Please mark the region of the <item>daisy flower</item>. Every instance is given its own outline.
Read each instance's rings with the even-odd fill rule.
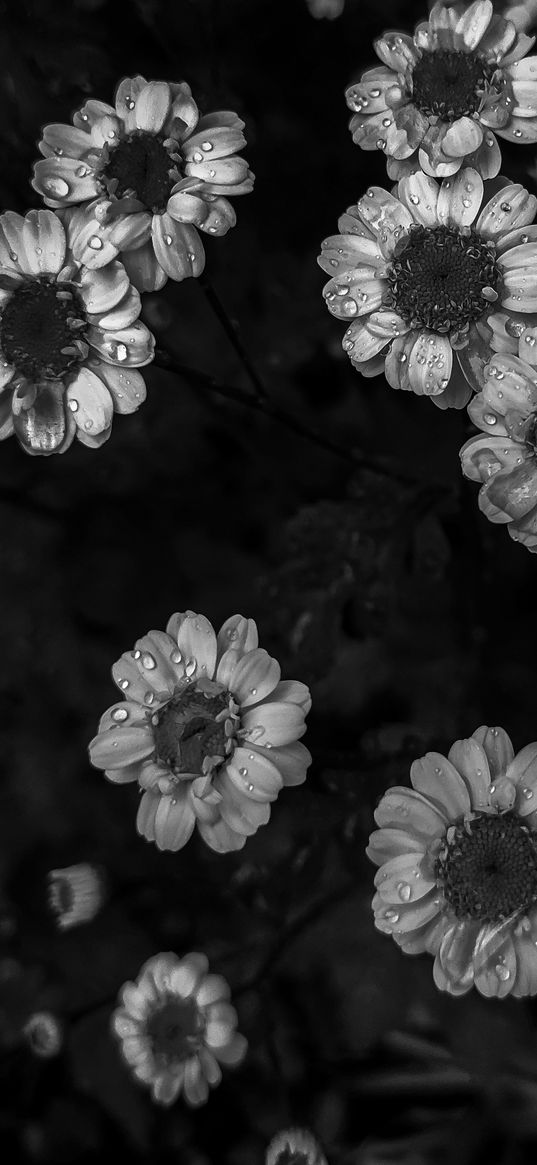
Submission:
[[[243,847],[248,836],[269,820],[270,806],[284,784],[295,785],[304,781],[311,756],[299,739],[306,732],[305,717],[311,705],[308,687],[298,681],[280,681],[280,664],[259,647],[256,623],[237,614],[227,619],[217,635],[207,618],[189,611],[172,615],[165,631],[151,631],[113,665],[112,674],[125,699],[109,708],[101,719],[98,733],[89,745],[90,759],[112,782],[137,782],[143,791],[137,818],[138,832],[161,849],[178,850],[188,842],[196,824],[205,843],[221,853]]]
[[[312,1134],[308,1130],[299,1128],[290,1128],[277,1134],[270,1143],[266,1152],[265,1165],[327,1165],[326,1159],[320,1145]]]
[[[524,747],[515,757],[510,738],[503,729],[480,727],[468,739],[455,742],[447,757],[431,752],[411,765],[410,778],[413,788],[395,787],[386,792],[374,813],[378,829],[370,837],[367,854],[378,866],[373,903],[376,928],[392,937],[407,954],[429,953],[435,956],[433,975],[437,987],[458,996],[475,986],[483,996],[530,995],[537,993],[537,742]]]
[[[435,4],[428,19],[417,26],[414,36],[389,31],[374,44],[382,64],[369,69],[358,82],[346,90],[346,101],[353,114],[350,123],[353,140],[365,150],[381,149],[386,153],[388,175],[395,180],[419,168],[431,176],[443,177],[454,174],[463,166],[472,166],[485,178],[495,177],[501,168],[501,153],[495,133],[512,142],[529,143],[537,142],[537,57],[525,57],[535,39],[516,29],[514,22],[494,12],[491,0],[476,0],[470,6]]]
[[[59,929],[66,930],[92,920],[100,910],[104,897],[104,887],[102,874],[97,868],[89,863],[80,863],[74,866],[48,871],[48,899],[50,909],[56,918]]]
[[[123,265],[115,260],[99,271],[82,268],[74,258],[70,231],[51,210],[30,210],[24,218],[10,210],[0,216],[0,440],[14,433],[27,453],[45,455],[66,451],[75,437],[90,448],[99,447],[110,435],[114,412],[129,413],[137,409],[146,396],[144,380],[137,367],[148,364],[153,358],[154,342],[152,335],[139,318],[140,296],[131,284]]]
[[[207,1102],[209,1089],[221,1081],[221,1065],[238,1065],[246,1053],[247,1040],[236,1031],[237,1014],[229,1002],[230,990],[223,976],[208,973],[208,961],[205,954],[193,952],[182,958],[169,951],[152,957],[144,963],[135,982],[125,983],[120,994],[122,1006],[112,1013],[112,1028],[120,1041],[121,1051],[135,1078],[150,1089],[153,1101],[166,1106],[171,1105],[182,1093],[188,1105],[197,1106]]]
[[[188,84],[150,81],[139,75],[121,80],[115,95],[115,107],[91,98],[73,117],[73,125],[53,124],[45,126],[39,148],[44,157],[35,164],[33,185],[49,207],[60,208],[80,206],[71,219],[76,233],[75,256],[91,269],[103,266],[120,252],[133,284],[141,291],[159,290],[169,278],[179,281],[202,273],[206,260],[198,229],[213,235],[224,235],[236,223],[235,211],[226,196],[251,192],[254,179],[245,160],[236,153],[245,145],[244,124],[234,112],[221,111],[201,117]]]
[[[472,422],[484,432],[470,438],[460,450],[462,471],[470,479],[482,483],[478,500],[480,509],[491,522],[505,524],[512,539],[521,542],[533,553],[537,553],[537,369],[514,355],[496,354],[487,369],[484,389],[472,401],[468,409]]]
[[[331,277],[322,292],[331,314],[351,323],[342,342],[354,366],[367,377],[384,372],[391,387],[428,395],[441,407],[463,408],[474,390],[483,386],[483,368],[489,360],[496,311],[503,311],[501,319],[537,311],[537,292],[532,267],[537,261],[537,228],[526,226],[534,220],[537,198],[519,184],[506,183],[485,202],[483,178],[474,169],[466,168],[440,182],[421,172],[401,178],[393,193],[374,186],[338,220],[340,234],[325,239],[318,262]]]

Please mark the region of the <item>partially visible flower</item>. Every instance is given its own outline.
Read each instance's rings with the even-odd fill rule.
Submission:
[[[537,142],[537,56],[524,59],[535,40],[517,29],[510,20],[493,12],[492,0],[476,0],[470,6],[435,4],[428,19],[418,24],[413,37],[390,31],[374,43],[382,65],[370,69],[346,91],[347,104],[354,114],[349,124],[355,142],[366,150],[382,149],[387,157],[388,176],[395,179],[421,168],[428,174],[441,178],[456,173],[464,165],[477,169],[485,179],[496,176],[501,168],[501,152],[494,132],[511,142],[532,143]]]
[[[92,920],[100,909],[103,901],[104,891],[103,877],[98,869],[89,863],[79,863],[79,864],[61,869],[51,870],[48,875],[49,888],[48,889],[49,905],[56,917],[58,928],[65,930]]]
[[[481,726],[468,739],[456,741],[446,757],[433,751],[411,764],[411,788],[396,786],[385,792],[374,814],[379,829],[371,835],[367,854],[380,867],[375,877],[376,892],[372,902],[376,928],[392,937],[406,954],[427,952],[435,956],[433,975],[437,988],[461,996],[475,986],[484,997],[528,996],[537,994],[537,743],[529,744],[515,756],[511,741],[504,729]]]
[[[537,369],[513,355],[498,353],[487,368],[484,389],[473,400],[468,409],[471,419],[485,435],[478,434],[470,438],[460,450],[462,470],[466,477],[482,483],[478,499],[479,508],[491,522],[505,524],[512,539],[521,542],[533,553],[537,553]]]
[[[98,732],[89,745],[91,763],[104,771],[109,780],[120,783],[137,781],[143,792],[137,819],[137,830],[161,849],[178,850],[187,843],[196,825],[206,844],[220,853],[241,848],[248,837],[269,820],[271,804],[284,784],[295,785],[304,781],[311,756],[299,739],[306,732],[305,717],[312,703],[307,686],[297,680],[280,681],[280,664],[259,647],[256,623],[237,614],[228,619],[217,634],[206,617],[190,612],[173,614],[165,632],[153,630],[137,641],[134,648],[113,665],[112,674],[125,699],[105,711]]]
[[[238,1065],[246,1054],[247,1040],[236,1031],[237,1014],[229,1002],[230,992],[226,980],[220,975],[208,974],[208,960],[203,953],[191,953],[182,958],[171,952],[155,955],[144,963],[135,982],[125,983],[120,995],[122,1005],[112,1014],[112,1026],[121,1043],[121,1052],[136,1079],[150,1088],[153,1100],[165,1106],[171,1105],[182,1094],[189,1105],[196,1106],[206,1102],[210,1086],[216,1086],[221,1080],[221,1064],[229,1066]]]
[[[63,1034],[61,1025],[58,1019],[51,1011],[40,1011],[32,1014],[24,1025],[23,1032],[24,1037],[33,1054],[38,1058],[47,1059],[55,1057],[60,1051],[63,1041]]]
[[[326,18],[331,20],[336,18],[341,15],[344,9],[345,0],[305,0],[312,16],[317,19]]]
[[[506,183],[487,201],[482,177],[470,167],[440,182],[420,172],[401,179],[393,193],[374,186],[338,220],[340,233],[323,241],[319,264],[331,277],[322,292],[331,313],[347,322],[355,317],[342,341],[353,365],[366,377],[384,371],[390,386],[427,395],[440,407],[463,408],[473,391],[483,387],[483,369],[489,360],[496,320],[522,319],[521,314],[536,312],[537,302],[532,267],[537,261],[537,228],[527,226],[535,217],[537,198],[519,184]]]
[[[50,210],[30,210],[24,218],[9,210],[0,216],[0,440],[15,434],[25,451],[33,455],[65,452],[76,436],[85,445],[95,449],[110,437],[114,412],[131,414],[144,401],[146,393],[144,380],[137,368],[153,360],[154,337],[139,319],[140,299],[120,261],[111,261],[103,271],[81,267],[73,255],[71,230]]]
[[[234,112],[223,111],[201,116],[188,84],[150,81],[139,75],[121,80],[115,95],[115,107],[91,98],[73,117],[73,125],[53,124],[45,126],[39,148],[45,159],[36,162],[33,184],[48,206],[58,208],[81,206],[67,214],[73,232],[75,257],[90,268],[102,267],[120,252],[133,284],[141,291],[158,290],[170,279],[179,280],[202,273],[206,260],[198,229],[213,235],[224,235],[236,223],[235,211],[226,196],[250,193],[254,180],[246,161],[236,153],[245,145],[244,124]]]
[[[290,1128],[277,1134],[270,1143],[266,1152],[265,1165],[327,1165],[326,1159],[320,1145],[312,1134],[307,1130],[299,1128]]]

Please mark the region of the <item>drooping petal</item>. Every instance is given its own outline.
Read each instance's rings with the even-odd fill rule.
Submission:
[[[437,212],[439,223],[459,227],[467,227],[473,224],[482,202],[484,186],[482,178],[478,172],[468,166],[458,172],[454,177],[443,180],[440,187]]]
[[[442,141],[442,151],[448,160],[461,158],[472,153],[481,146],[483,139],[483,130],[479,123],[470,117],[464,116],[454,121],[446,131]]]
[[[390,859],[380,867],[375,876],[375,885],[382,900],[387,903],[396,905],[417,901],[431,891],[436,885],[436,879],[432,870],[428,868],[427,863],[416,852],[397,856]]]
[[[126,294],[130,285],[128,276],[122,263],[115,261],[103,268],[94,270],[88,269],[82,269],[77,289],[81,299],[87,312],[92,314],[105,313],[116,307]]]
[[[98,734],[89,744],[90,761],[95,767],[105,769],[115,769],[141,761],[152,754],[155,748],[153,735],[149,727],[133,726],[117,727],[103,733]]]
[[[106,430],[112,422],[113,406],[112,399],[107,387],[99,377],[87,367],[81,366],[66,392],[66,403],[73,413],[77,427],[94,435],[99,434]]]
[[[101,193],[95,170],[88,164],[81,163],[80,158],[69,158],[48,157],[35,163],[31,185],[43,198],[47,206],[57,208],[88,201],[97,197]]]
[[[483,748],[488,760],[490,775],[493,782],[499,777],[505,775],[508,767],[514,757],[514,750],[510,738],[503,728],[480,726],[472,735]]]
[[[155,813],[154,826],[155,841],[158,848],[175,852],[184,847],[192,834],[196,821],[195,813],[192,807],[188,782],[180,782],[173,793],[161,796]]]
[[[114,411],[121,414],[129,414],[135,412],[146,399],[146,387],[142,374],[133,368],[125,370],[110,364],[103,362],[95,366],[95,372],[106,385],[112,399]]]
[[[34,403],[30,407],[19,410],[17,406],[17,398],[15,393],[12,400],[14,430],[25,451],[33,455],[49,455],[60,451],[66,440],[68,423],[66,416],[63,385],[45,380],[38,388]]]
[[[462,38],[465,50],[471,51],[477,48],[481,39],[485,34],[490,24],[494,14],[492,0],[475,0],[465,10],[459,18],[455,29],[456,35]]]
[[[134,286],[140,292],[148,292],[160,290],[166,284],[168,276],[158,262],[151,238],[147,243],[133,250],[122,251],[121,259]]]
[[[196,277],[203,271],[205,264],[205,254],[202,242],[195,227],[190,224],[177,222],[167,213],[153,216],[152,233],[152,240],[156,258],[167,276],[177,281],[190,277]]]
[[[283,785],[283,779],[276,762],[272,762],[272,749],[269,754],[262,754],[258,748],[254,751],[244,747],[237,747],[225,769],[230,779],[242,793],[246,793],[251,800],[263,802],[275,800]]]
[[[297,705],[280,702],[273,702],[246,709],[241,718],[242,724],[247,740],[265,745],[269,743],[275,746],[288,744],[300,738],[305,733],[304,714]]]
[[[196,666],[194,671],[188,673],[195,677],[205,676],[211,680],[214,676],[217,649],[215,633],[211,623],[205,616],[190,611],[173,615],[168,622],[166,631],[175,641],[184,658],[186,663],[194,663]]]
[[[198,830],[205,843],[216,852],[221,853],[226,853],[238,850],[244,847],[246,840],[246,835],[236,833],[221,817],[214,823],[206,823],[198,822]]]
[[[237,664],[230,678],[230,686],[238,703],[244,708],[263,700],[273,692],[280,678],[281,672],[280,665],[264,649],[258,648],[243,657]]]
[[[171,100],[170,86],[165,82],[148,82],[136,96],[135,119],[137,128],[150,133],[158,134],[162,128],[169,111]]]
[[[374,813],[375,820],[379,828],[393,828],[409,830],[421,837],[433,838],[443,836],[449,824],[448,816],[427,797],[416,791],[403,786],[396,786],[386,791]]]
[[[379,866],[402,854],[417,857],[423,856],[425,852],[425,846],[424,842],[401,828],[388,827],[373,831],[370,835],[366,853],[370,860]]]
[[[136,129],[136,104],[137,98],[141,92],[147,85],[146,79],[141,75],[137,75],[131,78],[129,77],[123,79],[119,84],[116,90],[115,97],[115,106],[117,114],[123,123],[125,131],[128,135]]]
[[[485,237],[494,240],[506,232],[529,224],[533,221],[537,207],[537,197],[529,193],[521,184],[511,183],[503,188],[493,195],[483,208],[476,222],[476,230]]]

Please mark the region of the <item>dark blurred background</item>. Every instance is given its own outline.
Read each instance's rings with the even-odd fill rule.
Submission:
[[[373,61],[372,39],[388,27],[410,30],[427,8],[404,0],[348,0],[338,20],[316,20],[304,0],[5,0],[0,5],[0,207],[22,211],[39,203],[28,180],[42,123],[65,120],[90,95],[110,102],[119,78],[135,73],[190,83],[201,110],[234,109],[246,120],[247,156],[257,178],[254,194],[235,201],[239,224],[225,239],[207,240],[207,273],[276,404],[356,455],[352,464],[270,419],[160,369],[147,369],[148,401],[135,416],[116,419],[110,441],[96,452],[75,444],[64,457],[29,458],[11,438],[0,450],[2,784],[0,794],[0,1141],[9,1163],[94,1161],[107,1150],[119,1161],[178,1162],[182,1165],[262,1165],[267,1142],[282,1127],[306,1125],[322,1140],[330,1165],[519,1164],[537,1143],[537,1012],[532,1002],[487,1002],[474,993],[456,1001],[435,991],[430,957],[408,958],[372,927],[372,870],[363,853],[376,801],[389,784],[407,782],[410,762],[429,748],[445,749],[483,723],[504,725],[518,749],[537,736],[535,688],[537,560],[479,515],[475,486],[460,479],[458,449],[471,430],[465,413],[441,412],[428,401],[357,375],[340,347],[345,326],[329,316],[320,294],[325,278],[315,261],[322,238],[337,231],[337,216],[373,182],[385,184],[384,158],[357,150],[350,138],[343,88]],[[314,699],[306,741],[315,757],[306,785],[282,792],[270,821],[238,854],[219,857],[194,840],[180,854],[162,854],[135,835],[136,790],[110,784],[86,762],[86,748],[102,711],[116,698],[110,665],[140,635],[186,607],[205,613],[216,624],[237,610],[257,619],[262,643],[281,661],[284,675],[310,683]],[[251,1051],[242,1068],[227,1074],[201,1111],[156,1109],[131,1080],[107,1028],[118,990],[151,953],[202,949],[229,980]],[[144,298],[144,319],[179,362],[246,390],[250,382],[197,281],[191,279]],[[46,872],[86,860],[106,869],[108,902],[93,923],[60,934],[47,907]],[[35,1059],[20,1036],[29,1015],[50,1008],[64,1024],[64,1045],[55,1059]],[[527,183],[535,151],[503,146],[505,174]]]

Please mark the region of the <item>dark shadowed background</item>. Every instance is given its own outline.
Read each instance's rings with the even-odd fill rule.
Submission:
[[[407,782],[410,761],[430,748],[445,749],[483,723],[504,725],[518,748],[536,738],[537,560],[478,514],[476,488],[460,478],[458,449],[472,429],[467,418],[357,374],[340,347],[345,326],[329,316],[320,294],[326,278],[314,261],[322,239],[336,231],[337,216],[373,182],[385,184],[384,158],[352,146],[343,88],[373,61],[372,39],[387,27],[410,30],[427,8],[404,0],[350,0],[335,22],[313,19],[304,0],[4,0],[0,8],[0,208],[22,211],[40,203],[28,180],[42,123],[65,120],[90,95],[109,102],[122,75],[189,81],[202,111],[233,108],[244,118],[255,192],[234,201],[239,223],[224,239],[207,240],[207,272],[277,405],[369,461],[365,471],[268,419],[162,370],[147,369],[148,400],[136,416],[116,418],[110,441],[96,452],[75,444],[64,457],[29,458],[11,438],[0,449],[2,783],[0,793],[0,1142],[10,1163],[94,1161],[106,1151],[121,1161],[177,1162],[181,1165],[261,1165],[268,1140],[282,1127],[305,1124],[322,1140],[330,1165],[519,1164],[537,1143],[537,1033],[535,1004],[447,998],[435,991],[430,957],[408,958],[374,929],[370,908],[373,872],[363,853],[376,801],[389,784]],[[314,700],[306,741],[315,758],[306,785],[282,792],[271,819],[239,854],[219,857],[194,840],[179,854],[162,854],[135,835],[136,789],[110,785],[85,759],[100,713],[116,699],[110,664],[142,634],[189,607],[218,623],[237,610],[257,620],[261,641],[282,663],[283,674],[310,683]],[[229,980],[251,1052],[240,1070],[227,1073],[202,1110],[158,1110],[130,1079],[107,1027],[118,990],[151,953],[201,949]],[[144,319],[179,362],[246,390],[250,384],[198,282],[191,279],[144,298]],[[81,861],[99,862],[107,871],[109,903],[93,923],[61,935],[46,908],[46,871]],[[63,1052],[53,1061],[36,1061],[19,1039],[28,1014],[43,1006],[55,1010],[66,1025]],[[505,174],[524,183],[535,152],[503,145]]]

